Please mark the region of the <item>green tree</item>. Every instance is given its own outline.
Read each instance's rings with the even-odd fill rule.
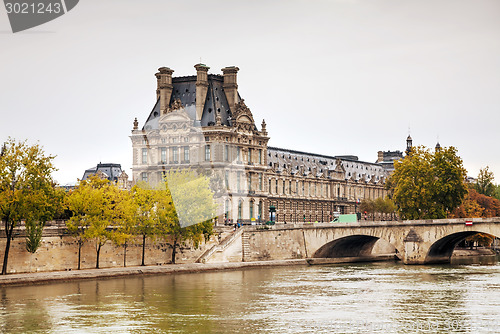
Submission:
[[[413,147],[409,155],[402,160],[395,162],[395,170],[391,176],[387,185],[392,194],[392,199],[397,206],[400,214],[405,219],[427,219],[446,218],[447,214],[460,205],[467,193],[467,187],[465,182],[466,171],[463,167],[462,161],[454,147],[444,148],[433,153],[424,147]]]
[[[395,204],[392,199],[391,199],[387,196],[388,197],[384,198],[383,210],[382,212],[386,214],[389,214],[392,220],[394,219],[394,215],[397,210],[397,206]]]
[[[40,246],[41,244],[43,229],[45,226],[47,220],[52,219],[61,214],[64,210],[63,204],[64,202],[65,191],[60,188],[54,187],[53,193],[51,193],[53,205],[47,207],[48,211],[44,215],[40,216],[41,220],[33,220],[33,216],[25,220],[26,240],[26,249],[29,253],[34,254]]]
[[[209,187],[209,179],[204,175],[196,175],[192,170],[171,170],[165,174],[165,183],[167,194],[167,198],[171,196],[173,205],[163,207],[158,211],[159,217],[159,231],[164,236],[172,250],[171,262],[175,264],[177,251],[179,246],[186,245],[187,242],[191,242],[194,247],[197,248],[203,239],[208,240],[213,233],[213,226],[211,221],[215,214],[216,207],[212,193]]]
[[[42,229],[45,222],[51,219],[55,213],[58,206],[55,185],[50,174],[56,169],[52,163],[54,157],[45,155],[42,147],[37,144],[30,146],[26,141],[17,142],[10,137],[2,148],[0,155],[0,220],[4,220],[4,227],[6,238],[6,242],[2,270],[2,275],[7,273],[8,258],[14,227],[23,220],[29,223],[41,221]]]
[[[494,197],[499,200],[500,200],[500,184],[496,184],[498,185],[495,185],[495,192]]]
[[[173,212],[172,200],[169,193],[164,189],[152,189],[147,183],[139,182],[131,189],[131,193],[134,207],[133,210],[135,226],[135,233],[142,236],[142,248],[141,265],[145,266],[145,255],[146,239],[149,237],[155,237],[158,232],[159,212],[165,213],[170,207]]]
[[[374,220],[374,214],[376,210],[375,203],[374,201],[368,198],[364,199],[363,199],[360,204],[360,211],[362,212],[371,213]]]
[[[489,167],[488,166],[484,167],[486,168],[480,169],[477,179],[477,183],[475,184],[474,185],[474,189],[479,193],[488,196],[492,197],[495,196],[496,191],[495,186],[493,183],[494,179],[494,175],[493,172],[489,171]]]

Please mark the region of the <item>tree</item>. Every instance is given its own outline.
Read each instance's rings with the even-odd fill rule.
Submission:
[[[69,194],[67,202],[69,210],[72,212],[72,216],[67,223],[68,230],[77,238],[79,247],[78,254],[78,269],[80,269],[81,253],[81,249],[85,241],[93,239],[95,243],[96,253],[96,268],[99,268],[100,251],[103,245],[109,240],[119,243],[119,239],[124,240],[129,237],[124,235],[123,231],[119,228],[128,224],[127,220],[131,218],[131,206],[128,192],[119,189],[113,184],[106,179],[101,179],[96,175],[88,177],[89,179],[81,181],[77,187]]]
[[[489,171],[489,167],[487,165],[485,168],[481,169],[480,170],[478,175],[477,182],[474,186],[474,189],[480,194],[481,194],[492,197],[495,196],[496,188],[495,190],[495,185],[493,183],[494,179],[494,175],[493,172]]]
[[[495,192],[494,197],[499,200],[500,200],[500,184],[496,185],[495,186]]]
[[[127,251],[128,241],[135,236],[136,229],[134,215],[135,206],[132,199],[131,193],[127,191],[121,190],[114,184],[110,184],[111,186],[113,200],[112,201],[111,206],[114,216],[109,217],[112,221],[112,225],[107,234],[108,238],[117,246],[123,246],[124,251],[123,254],[123,266],[126,267]]]
[[[44,222],[52,218],[56,208],[55,185],[50,174],[56,169],[52,163],[54,157],[45,155],[42,147],[37,144],[30,146],[26,141],[17,142],[10,137],[2,148],[0,155],[0,220],[3,220],[6,237],[6,244],[3,262],[2,275],[6,274],[10,247],[14,227],[23,220],[31,222],[37,221]]]
[[[477,192],[474,188],[470,188],[468,193],[463,202],[458,208],[453,211],[451,217],[458,218],[490,217],[496,217],[500,216],[500,202],[498,199],[481,194]]]
[[[461,158],[457,156],[455,147],[443,148],[433,153],[424,147],[412,147],[411,153],[402,160],[395,162],[395,170],[391,176],[387,185],[392,194],[392,199],[397,206],[401,216],[406,219],[427,219],[446,218],[447,214],[460,205],[467,193],[467,187],[465,182],[466,171],[463,167]]]
[[[490,247],[493,242],[494,238],[494,236],[488,234],[482,233],[477,233],[473,235],[466,238],[465,240],[472,243],[477,243],[478,246],[486,247]]]
[[[375,211],[375,203],[373,200],[366,198],[367,199],[363,199],[360,204],[360,208],[361,212],[372,213],[373,219],[375,219],[374,215]]]
[[[34,254],[40,246],[41,244],[43,228],[45,227],[47,220],[52,219],[61,214],[64,210],[63,205],[64,201],[65,191],[60,188],[54,187],[53,192],[51,192],[53,205],[45,207],[47,211],[41,216],[40,215],[41,220],[34,220],[33,217],[30,217],[25,220],[26,242],[26,249],[29,253]]]
[[[360,210],[363,212],[371,213],[374,220],[376,212],[383,214],[393,214],[397,209],[394,203],[390,198],[386,197],[386,198],[379,197],[374,200],[369,199],[365,199],[361,202],[360,206]]]
[[[83,244],[90,238],[88,230],[96,216],[100,215],[102,202],[100,191],[97,191],[100,186],[106,184],[108,180],[102,180],[95,176],[91,176],[88,180],[82,180],[75,189],[70,192],[67,198],[67,206],[71,214],[71,218],[66,223],[68,231],[77,239],[78,247],[78,264],[77,269],[81,270],[81,251]]]
[[[397,209],[394,203],[390,198],[386,197],[387,198],[378,197],[374,202],[375,207],[375,211],[376,211],[384,215],[390,214],[391,216],[391,220],[393,214]]]
[[[196,175],[192,170],[171,170],[165,174],[164,183],[167,194],[167,198],[170,197],[173,205],[165,206],[159,209],[159,231],[170,242],[168,243],[172,250],[171,262],[175,264],[178,246],[185,245],[189,240],[196,249],[204,237],[207,242],[213,233],[211,220],[215,215],[215,210],[216,206],[214,202],[213,195],[209,187],[209,181],[207,177],[203,175]]]
[[[454,210],[450,216],[452,218],[474,218],[483,216],[484,208],[480,206],[477,202],[470,197],[470,192],[474,191],[476,190],[470,190],[468,195],[460,206]]]
[[[160,212],[164,213],[170,207],[173,212],[172,200],[169,193],[164,189],[153,189],[146,183],[140,182],[131,189],[131,194],[134,207],[133,211],[135,226],[135,233],[142,236],[142,248],[141,265],[145,266],[145,249],[147,237],[154,237],[157,233]]]

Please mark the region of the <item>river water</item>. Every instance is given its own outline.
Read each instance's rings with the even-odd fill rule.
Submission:
[[[2,333],[402,333],[500,333],[500,264],[496,261],[488,265],[457,265],[407,266],[397,263],[377,263],[312,266],[294,266],[206,273],[109,279],[19,287],[0,288],[0,329]]]

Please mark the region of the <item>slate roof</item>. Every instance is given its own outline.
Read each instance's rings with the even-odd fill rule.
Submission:
[[[220,75],[208,74],[208,89],[202,114],[201,121],[196,121],[196,76],[192,76],[176,77],[172,78],[173,89],[169,105],[170,107],[176,99],[180,99],[182,105],[189,116],[193,121],[193,126],[212,126],[216,124],[216,113],[220,112],[222,125],[230,126],[232,113],[229,106],[223,87],[223,76]],[[160,115],[159,98],[150,113],[143,129],[158,129],[158,120]],[[238,100],[241,100],[240,96],[238,94]]]
[[[82,180],[86,180],[90,175],[94,175],[99,171],[100,171],[105,174],[108,180],[113,181],[117,181],[118,177],[122,174],[121,164],[107,163],[100,163],[95,167],[93,167],[89,169],[85,170]]]
[[[303,171],[303,175],[310,175],[314,177],[319,177],[323,174],[327,175],[328,170],[332,171],[336,169],[337,165],[337,161],[341,161],[342,166],[345,170],[345,178],[348,179],[358,180],[365,177],[367,181],[372,180],[378,182],[382,177],[386,177],[386,172],[380,164],[360,161],[354,156],[330,156],[272,147],[268,147],[268,165],[279,171],[285,169],[291,170],[292,175]]]

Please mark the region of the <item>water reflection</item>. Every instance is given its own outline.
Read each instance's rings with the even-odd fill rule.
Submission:
[[[324,266],[300,266],[195,274],[127,278],[21,287],[1,288],[0,327],[2,333],[275,333],[471,333],[495,333],[498,327],[497,316],[500,312],[500,266],[456,265],[432,266],[407,266],[392,263],[350,264]]]

